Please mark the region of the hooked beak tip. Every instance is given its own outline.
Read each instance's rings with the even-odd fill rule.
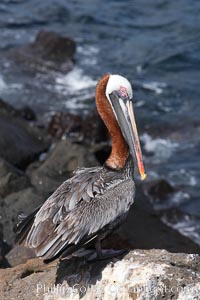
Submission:
[[[144,173],[139,176],[141,176],[141,180],[145,180],[147,176],[147,175],[148,174]]]

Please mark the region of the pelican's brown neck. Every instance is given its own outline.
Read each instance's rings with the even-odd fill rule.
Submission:
[[[123,136],[120,128],[117,121],[111,106],[106,96],[106,88],[109,78],[110,74],[105,74],[100,80],[97,85],[96,90],[96,101],[97,109],[109,132],[111,137],[112,143],[112,150],[110,155],[106,162],[106,165],[111,168],[116,169],[120,169],[124,167],[129,154],[129,148]]]

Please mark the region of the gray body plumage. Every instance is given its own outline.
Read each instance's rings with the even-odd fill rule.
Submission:
[[[29,229],[24,231],[24,227],[22,225],[19,234],[19,241],[25,241],[25,245],[30,248],[34,248],[37,255],[42,256],[46,259],[52,259],[68,249],[72,252],[77,248],[81,247],[100,236],[104,236],[117,227],[125,217],[130,207],[134,200],[135,191],[135,187],[133,179],[133,166],[130,158],[123,169],[119,170],[113,170],[105,166],[101,167],[87,168],[76,171],[74,176],[66,181],[50,196],[33,217]]]

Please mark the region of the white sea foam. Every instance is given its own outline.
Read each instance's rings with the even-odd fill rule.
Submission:
[[[95,86],[96,85],[96,81],[92,79],[92,78],[88,76],[83,74],[83,70],[77,67],[76,66],[73,70],[66,75],[58,75],[60,76],[55,79],[56,82],[55,89],[59,92],[65,95],[67,94],[72,95],[83,90],[88,89]]]
[[[170,158],[170,157],[175,150],[178,146],[178,143],[173,142],[168,139],[157,138],[153,139],[149,134],[145,133],[141,136],[140,140],[144,143],[144,149],[148,152],[152,153],[154,156],[154,157],[153,161],[156,163],[160,163],[161,161],[165,161]],[[151,159],[152,161],[152,156]]]
[[[8,84],[4,79],[2,75],[0,75],[0,91],[4,93],[8,93],[13,89],[18,89],[22,88],[22,85],[17,83],[10,83]]]
[[[194,171],[190,170],[188,170],[181,168],[183,169],[177,170],[173,170],[175,171],[170,172],[169,176],[170,180],[176,184],[183,184],[187,186],[196,186],[198,184],[197,177],[195,175]]]
[[[82,69],[81,69],[77,67],[70,72],[66,75],[58,75],[60,76],[55,79],[56,82],[54,87],[56,91],[60,94],[66,96],[65,107],[71,110],[74,110],[86,108],[89,104],[88,99],[94,98],[95,94],[95,89],[96,81],[94,80],[90,77],[84,74]]]
[[[145,105],[145,101],[141,100],[137,101],[135,104],[134,102],[134,106],[139,108],[144,106]]]
[[[183,219],[178,222],[174,223],[169,221],[165,216],[163,218],[162,216],[162,221],[169,226],[175,229],[181,233],[183,235],[188,237],[198,244],[200,245],[200,220],[194,219],[187,215],[186,215],[181,218]]]
[[[78,95],[75,97],[71,97],[70,100],[65,102],[65,107],[68,109],[75,111],[77,111],[77,109],[87,109],[92,106],[86,101],[90,98],[92,99],[94,97],[94,93],[85,93],[87,94]]]
[[[99,49],[96,47],[92,45],[87,46],[87,45],[85,46],[78,46],[77,51],[77,52],[88,56],[92,55],[97,54],[99,53]]]
[[[189,198],[190,200],[190,195],[188,193],[181,191],[176,191],[178,192],[174,193],[168,197],[167,201],[154,201],[153,205],[155,209],[160,211],[161,210],[175,208],[184,203],[188,201]]]
[[[83,64],[89,66],[93,66],[97,64],[97,62],[99,50],[98,48],[92,45],[86,45],[82,46],[78,46],[77,51],[77,52],[81,58],[81,64]]]
[[[2,76],[0,74],[0,91],[3,91],[7,89],[8,87]]]
[[[167,84],[163,82],[159,82],[153,81],[151,82],[146,82],[142,84],[142,87],[145,89],[155,92],[156,94],[160,94],[163,93],[164,88],[168,87],[167,86]]]
[[[141,73],[143,69],[142,65],[137,65],[136,67],[136,71],[139,73]]]

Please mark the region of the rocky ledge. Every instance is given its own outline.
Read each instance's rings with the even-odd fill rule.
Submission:
[[[41,259],[34,259],[30,260],[25,264],[20,265],[12,269],[0,270],[0,284],[1,288],[0,299],[18,299],[22,300],[33,299],[49,300],[80,299],[86,300],[97,299],[112,299],[119,300],[138,299],[142,300],[151,299],[157,300],[162,299],[177,299],[181,300],[198,299],[200,292],[200,274],[199,267],[200,259],[198,255],[184,254],[173,254],[163,250],[135,250],[128,253],[126,256],[116,259],[87,263],[84,259],[76,258],[59,262],[55,261],[49,265],[45,265]]]

